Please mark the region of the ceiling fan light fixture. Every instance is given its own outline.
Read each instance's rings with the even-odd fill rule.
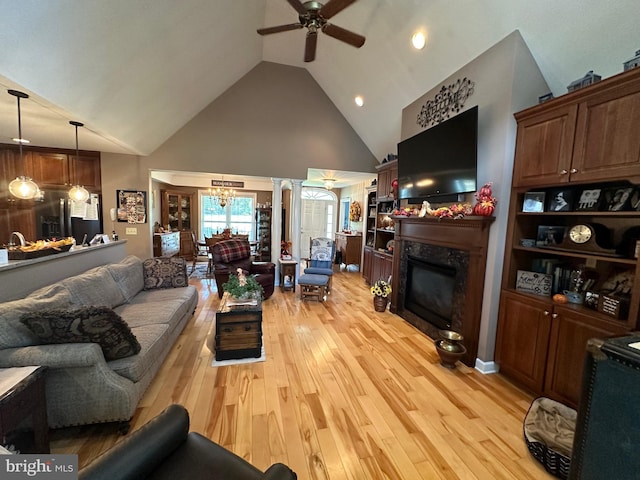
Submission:
[[[355,102],[358,107],[362,107],[364,104],[364,100],[362,96],[361,95],[357,95],[354,99]]]
[[[416,31],[413,35],[411,39],[412,44],[415,49],[420,50],[424,48],[426,44],[426,36],[424,32],[422,31]]]

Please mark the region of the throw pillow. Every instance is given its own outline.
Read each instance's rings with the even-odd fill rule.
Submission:
[[[181,257],[158,257],[145,260],[143,264],[144,286],[145,290],[176,287],[184,287],[188,285],[188,279],[185,259]]]
[[[134,355],[140,351],[141,347],[128,325],[121,317],[108,307],[100,306],[91,306],[73,310],[52,310],[26,313],[19,319],[45,344],[82,343],[96,343],[100,345],[107,361]]]
[[[228,263],[243,259],[250,257],[250,246],[248,241],[240,240],[226,240],[217,244],[219,254],[223,263]]]

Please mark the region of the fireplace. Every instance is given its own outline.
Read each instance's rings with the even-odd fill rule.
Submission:
[[[451,329],[454,304],[454,297],[456,269],[447,265],[436,264],[409,254],[407,262],[407,271],[406,286],[404,298],[404,308],[424,319],[439,329]]]
[[[477,355],[489,229],[494,217],[467,217],[463,219],[436,219],[432,217],[395,217],[396,226],[392,288],[391,310],[435,340],[439,339],[439,330],[452,330],[462,334],[467,352],[462,360],[467,366],[473,366]]]

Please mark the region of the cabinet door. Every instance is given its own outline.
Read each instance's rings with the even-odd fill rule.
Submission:
[[[391,190],[390,182],[391,184],[390,171],[388,170],[382,170],[378,172],[377,196],[379,200],[383,200],[387,199]]]
[[[571,181],[592,181],[609,180],[614,177],[625,178],[637,176],[640,165],[640,123],[637,119],[640,111],[640,78],[614,89],[610,89],[590,97],[579,105],[579,109],[571,177]]]
[[[518,122],[513,181],[514,187],[539,186],[568,182],[572,159],[577,110],[577,105],[568,105],[556,108]]]
[[[188,194],[179,195],[179,230],[184,231],[192,231],[192,216],[193,208],[192,201],[193,197]]]
[[[66,154],[46,152],[31,151],[27,159],[30,170],[30,175],[39,187],[65,187],[69,186],[71,182],[70,177],[68,157]]]
[[[91,193],[95,193],[101,191],[101,173],[100,158],[96,156],[81,155],[78,157],[74,156],[69,156],[69,166],[71,183],[81,185],[87,188]]]
[[[373,256],[373,252],[371,248],[365,246],[363,254],[363,258],[362,275],[369,286],[372,282],[372,274]]]
[[[503,291],[500,307],[498,326],[498,335],[496,349],[496,360],[499,364],[502,372],[514,378],[526,386],[537,391],[541,391],[543,386],[548,345],[551,322],[551,314],[549,305],[541,301]]]
[[[383,280],[388,281],[392,274],[393,268],[393,257],[388,255],[381,255],[382,259],[382,262],[380,276]]]
[[[551,398],[576,408],[579,401],[582,382],[582,374],[587,342],[590,338],[605,338],[615,335],[623,335],[628,331],[622,325],[618,328],[603,324],[603,322],[584,313],[561,307],[556,307],[557,314],[552,321],[547,369],[544,389],[544,393]]]
[[[171,230],[178,230],[180,222],[180,195],[173,193],[169,192],[165,192],[164,198],[163,211],[163,219],[166,225],[167,223]]]

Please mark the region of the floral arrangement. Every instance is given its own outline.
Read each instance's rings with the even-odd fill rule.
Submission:
[[[281,243],[281,255],[290,255],[290,251],[289,250],[291,246],[291,242],[282,240]]]
[[[350,205],[350,221],[357,222],[361,221],[361,208],[359,202],[355,201],[353,201]]]
[[[379,297],[388,297],[392,290],[390,284],[384,280],[380,279],[373,284],[370,289],[372,295]]]
[[[264,292],[263,288],[257,281],[254,276],[246,276],[240,267],[237,270],[237,275],[230,275],[229,280],[222,285],[223,289],[235,298],[239,298],[253,296],[258,293],[262,296]]]

